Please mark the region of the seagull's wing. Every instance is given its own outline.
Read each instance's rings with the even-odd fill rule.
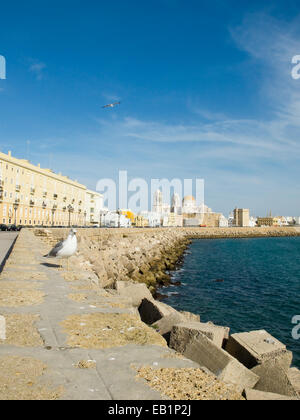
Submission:
[[[47,257],[56,257],[58,253],[64,246],[65,240],[61,240],[63,241],[58,242],[52,250],[46,255],[44,256]]]

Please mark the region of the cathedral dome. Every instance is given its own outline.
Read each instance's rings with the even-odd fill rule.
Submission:
[[[185,196],[183,199],[183,202],[193,201],[194,203],[196,201],[194,197],[191,195],[187,195],[189,196]]]

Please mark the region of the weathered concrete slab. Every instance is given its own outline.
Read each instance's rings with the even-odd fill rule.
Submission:
[[[250,401],[269,400],[267,401],[274,400],[279,400],[277,401],[284,400],[296,400],[298,399],[294,397],[290,397],[283,395],[260,391],[252,389],[246,389],[244,393],[245,398]]]
[[[297,391],[290,380],[286,371],[281,367],[279,363],[274,360],[270,359],[255,367],[251,369],[252,372],[259,376],[259,380],[255,386],[256,390],[278,394],[293,397],[298,397]]]
[[[257,330],[259,331],[254,331],[234,334],[230,336],[226,346],[226,351],[238,360],[245,366],[250,369],[268,360],[276,358],[281,363],[281,367],[286,371],[290,367],[292,359],[292,354],[288,352],[285,345],[272,336],[265,330]]]
[[[179,352],[184,352],[186,346],[194,336],[195,337],[200,333],[201,333],[208,337],[213,343],[219,347],[222,347],[223,342],[229,331],[228,327],[217,326],[212,323],[188,322],[182,322],[182,323],[175,325],[172,331],[170,341],[170,346],[175,349]]]
[[[195,314],[187,311],[179,311],[184,317],[186,321],[200,322],[200,316],[199,314]]]
[[[152,300],[152,296],[149,290],[145,284],[143,283],[135,283],[127,281],[117,281],[115,286],[118,293],[121,297],[125,297],[131,299],[133,307],[138,307],[140,306],[143,299],[146,298],[150,300]]]
[[[196,337],[192,335],[190,341],[185,346],[183,352],[184,356],[194,361],[200,365],[205,367],[215,374],[219,380],[229,383],[235,384],[240,390],[247,388],[253,388],[260,378],[255,374],[246,368],[224,350],[216,345],[206,336],[199,331]],[[175,348],[176,351],[183,350],[177,340],[178,348]],[[171,342],[173,331],[177,327],[175,326],[171,334]]]
[[[293,367],[288,370],[288,377],[299,396],[300,398],[300,370],[297,368]]]
[[[145,298],[144,297],[141,304],[138,309],[139,309],[140,316],[142,321],[150,325],[158,321],[162,318],[169,315],[176,313],[178,313],[178,311],[177,311],[171,307],[161,302],[157,301],[155,301],[152,297],[151,299]]]

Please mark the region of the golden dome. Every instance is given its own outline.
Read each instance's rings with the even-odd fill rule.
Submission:
[[[190,195],[186,196],[183,198],[183,201],[196,201],[194,197]]]

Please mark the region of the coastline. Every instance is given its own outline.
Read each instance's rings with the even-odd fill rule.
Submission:
[[[183,254],[193,239],[209,239],[277,237],[293,237],[300,236],[300,227],[278,227],[254,228],[155,228],[107,229],[102,228],[84,229],[78,229],[79,253],[78,257],[82,263],[88,261],[99,280],[99,286],[106,288],[113,288],[118,280],[125,281],[131,280],[140,283],[145,283],[153,295],[157,292],[157,288],[170,283],[170,276],[169,272],[174,270],[182,262]],[[66,235],[68,229],[35,229],[34,233],[38,236],[43,237],[52,245]]]
[[[294,399],[300,396],[300,371],[290,368],[292,356],[284,344],[277,341],[265,331],[245,334],[255,346],[263,350],[261,357],[243,361],[238,353],[241,349],[239,334],[230,334],[230,327],[201,322],[199,315],[176,309],[153,298],[156,287],[169,281],[168,271],[177,265],[192,239],[215,235],[214,230],[192,229],[78,229],[78,253],[70,258],[70,269],[60,267],[60,261],[46,260],[42,257],[52,245],[66,235],[67,229],[23,229],[20,234],[1,274],[0,289],[0,306],[2,318],[7,321],[7,339],[0,341],[0,364],[4,370],[0,399],[8,399],[17,392],[18,398],[41,399],[96,399],[173,399],[252,399],[254,393],[264,391],[277,393],[276,399]],[[260,229],[259,231],[226,231],[226,237],[248,236],[299,236],[299,229],[273,231]],[[24,381],[19,379],[15,372],[16,362],[29,383],[33,383],[29,390]],[[39,368],[38,376],[33,379],[27,369],[28,363]],[[160,388],[155,387],[157,374],[160,378]],[[53,373],[57,387],[53,388],[51,384]],[[96,375],[98,368],[105,383]],[[224,232],[218,231],[219,237],[224,237]],[[41,392],[41,382],[47,385]],[[264,392],[260,397],[268,399]],[[273,383],[264,383],[271,378]]]

